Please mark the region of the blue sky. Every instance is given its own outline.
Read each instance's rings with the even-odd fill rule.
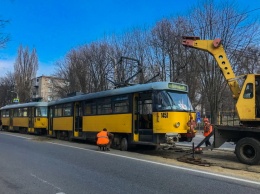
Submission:
[[[0,76],[4,75],[8,70],[13,72],[13,66],[19,45],[27,46],[31,49],[36,47],[39,60],[39,66],[38,75],[49,75],[53,72],[54,68],[53,64],[58,60],[64,57],[69,50],[83,44],[92,42],[101,39],[105,34],[108,35],[123,33],[133,27],[146,25],[151,26],[164,17],[168,17],[180,14],[187,14],[191,6],[196,4],[197,0],[104,0],[13,0],[0,0],[0,19],[6,19],[11,21],[3,32],[11,34],[11,40],[5,49],[0,49]],[[241,7],[248,7],[252,9],[260,7],[260,0],[238,0]]]

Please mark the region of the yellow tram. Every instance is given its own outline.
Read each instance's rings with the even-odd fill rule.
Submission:
[[[48,123],[47,110],[48,103],[46,102],[28,102],[30,103],[15,104],[7,105],[1,108],[2,129],[8,131],[14,131],[24,133],[45,134],[46,134],[47,124]]]
[[[190,132],[190,128],[187,124],[191,117],[195,118],[195,113],[190,102],[188,95],[188,86],[184,84],[169,82],[152,82],[154,83],[141,84],[94,93],[84,94],[72,97],[65,98],[54,101],[48,103],[48,113],[49,117],[47,133],[50,136],[56,137],[59,139],[63,138],[90,139],[94,140],[98,132],[105,128],[110,132],[114,134],[113,146],[120,148],[122,150],[127,150],[130,145],[153,145],[170,146],[179,141],[191,141],[195,134]]]

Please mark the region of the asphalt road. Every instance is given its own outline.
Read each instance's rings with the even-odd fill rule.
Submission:
[[[149,159],[143,159],[141,155],[127,152],[121,152],[117,150],[112,150],[109,152],[98,151],[96,146],[42,138],[28,135],[0,132],[0,193],[7,194],[19,193],[20,194],[38,194],[45,193],[52,194],[111,193],[205,193],[242,193],[253,194],[260,193],[260,182],[256,181],[252,181],[211,173],[204,171],[191,169],[170,164],[163,163]]]

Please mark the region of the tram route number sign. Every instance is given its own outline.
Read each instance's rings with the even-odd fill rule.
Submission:
[[[14,98],[13,101],[13,103],[19,103],[19,98]]]

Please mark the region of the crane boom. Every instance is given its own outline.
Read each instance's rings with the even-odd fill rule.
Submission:
[[[185,46],[195,48],[201,50],[207,51],[209,53],[216,59],[217,63],[223,74],[228,84],[233,95],[233,98],[237,100],[240,94],[241,90],[241,89],[236,79],[235,75],[228,59],[225,51],[222,44],[221,43],[221,39],[209,40],[202,40],[201,41],[199,37],[183,37],[183,39],[182,44]]]

